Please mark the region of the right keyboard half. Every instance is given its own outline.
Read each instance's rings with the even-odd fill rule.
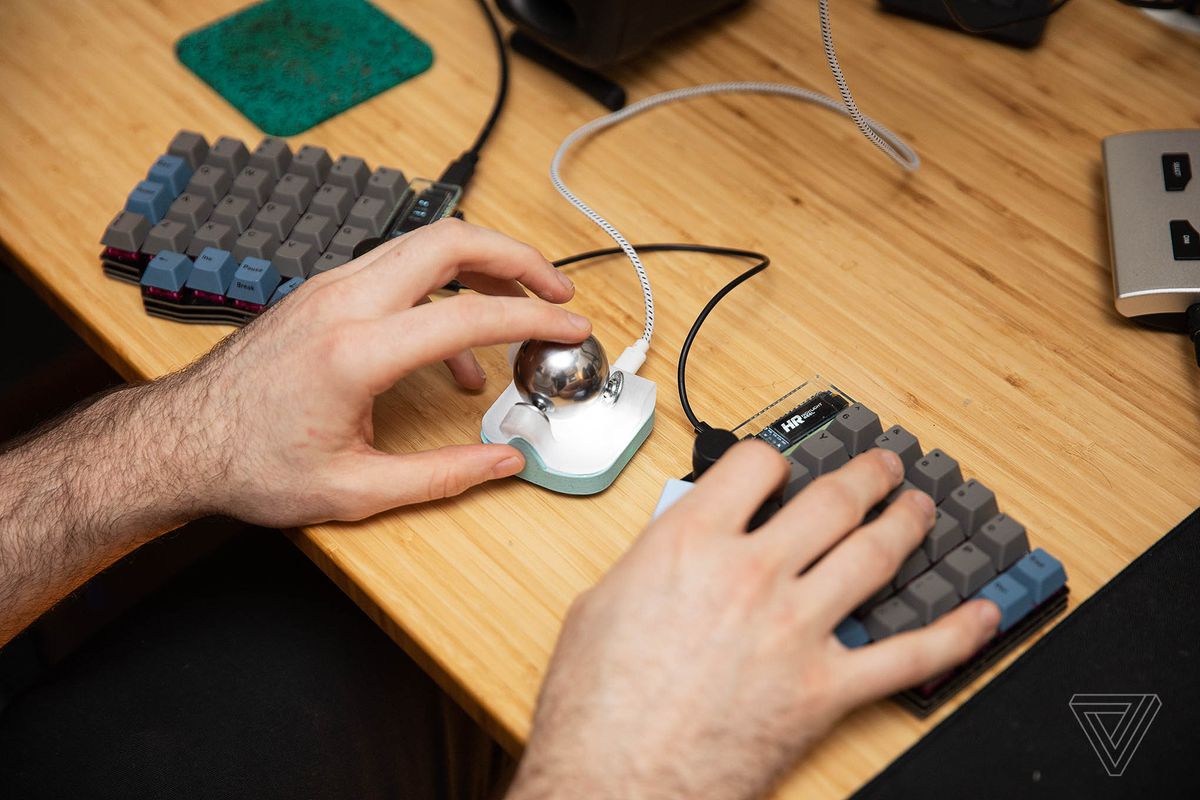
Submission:
[[[752,435],[777,447],[789,460],[792,472],[781,496],[766,503],[751,525],[761,524],[818,476],[845,465],[854,456],[876,446],[895,451],[906,466],[906,481],[866,516],[869,523],[905,490],[918,489],[931,495],[938,506],[936,522],[891,581],[840,623],[834,633],[846,647],[856,648],[928,624],[970,599],[985,598],[995,602],[1002,612],[997,635],[964,665],[897,696],[896,700],[920,717],[929,714],[985,669],[1067,607],[1066,573],[1061,561],[1041,548],[1031,549],[1025,526],[1001,510],[996,494],[977,478],[965,479],[959,462],[941,449],[924,450],[918,438],[897,424],[886,428],[876,413],[834,387],[816,393]],[[689,488],[684,482],[673,482],[664,493],[664,503],[672,502]]]

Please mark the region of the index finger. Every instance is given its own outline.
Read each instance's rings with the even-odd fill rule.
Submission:
[[[374,395],[382,392],[413,370],[445,359],[474,347],[534,339],[571,343],[582,341],[591,331],[590,321],[580,316],[534,298],[516,298],[466,294],[426,304],[370,322],[369,347],[356,346],[344,356],[364,373]]]
[[[540,298],[555,303],[564,303],[574,295],[574,285],[534,248],[500,233],[450,218],[413,232],[364,256],[370,259],[353,276],[362,301],[382,313],[410,308],[422,298],[461,275],[484,278],[483,283],[511,281],[526,287]]]
[[[766,499],[780,488],[788,471],[785,460],[771,445],[756,439],[736,443],[696,481],[695,489],[680,499],[662,517],[677,516],[701,521],[704,528],[722,532],[733,531],[743,535],[751,519]]]

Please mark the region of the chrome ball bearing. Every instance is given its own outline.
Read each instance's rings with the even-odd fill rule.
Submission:
[[[562,415],[571,414],[602,396],[609,381],[610,372],[608,358],[602,346],[593,335],[578,344],[567,344],[535,340],[527,340],[519,348],[513,362],[514,384],[522,400],[549,414]]]

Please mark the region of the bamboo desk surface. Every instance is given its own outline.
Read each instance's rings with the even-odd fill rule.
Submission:
[[[834,3],[834,34],[861,107],[913,142],[926,163],[919,173],[905,176],[835,114],[780,99],[723,97],[655,111],[582,147],[566,169],[573,186],[636,241],[692,241],[758,248],[772,255],[775,265],[721,304],[692,353],[689,390],[701,417],[732,425],[816,373],[960,459],[1030,530],[1032,541],[1065,558],[1075,606],[1199,504],[1196,372],[1186,339],[1150,333],[1123,322],[1112,309],[1100,164],[1100,138],[1125,130],[1200,126],[1200,47],[1129,8],[1098,0],[1074,4],[1052,21],[1044,47],[1025,53],[882,14],[870,3]],[[352,525],[322,525],[295,533],[296,543],[508,747],[518,752],[561,618],[574,595],[597,580],[642,529],[665,479],[686,471],[692,438],[675,397],[674,364],[682,338],[700,306],[732,276],[736,263],[695,255],[653,255],[647,260],[658,298],[657,339],[644,373],[660,386],[657,430],[612,489],[593,499],[563,498],[514,481]],[[241,1],[129,0],[120,4],[13,0],[1,18],[0,68],[0,239],[25,277],[127,378],[153,377],[185,365],[229,331],[147,318],[136,291],[101,275],[98,238],[128,192],[179,127],[256,142],[261,134],[174,60],[177,37],[239,7]],[[293,139],[432,177],[471,140],[492,102],[495,56],[473,3],[382,0],[378,4],[433,45],[438,59],[431,71]],[[511,101],[464,207],[469,218],[535,244],[552,258],[605,244],[602,235],[554,194],[545,173],[561,137],[600,112],[598,106],[534,66],[516,58]],[[820,48],[815,7],[783,0],[757,0],[722,28],[689,33],[617,74],[636,99],[660,90],[733,78],[793,82],[834,93]],[[503,386],[504,348],[480,354],[493,382],[478,396],[458,392],[440,367],[423,371],[385,395],[378,405],[378,443],[393,450],[477,440],[480,416]],[[865,781],[952,709],[922,723],[887,701],[852,715],[800,766],[783,791],[785,797],[840,797]],[[619,352],[641,329],[640,293],[629,266],[615,259],[572,270],[580,290],[572,307],[592,317],[610,352]]]

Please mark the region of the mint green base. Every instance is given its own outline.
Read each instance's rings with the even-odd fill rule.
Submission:
[[[535,450],[524,440],[519,438],[506,442],[520,451],[525,458],[525,468],[516,476],[531,483],[561,494],[584,496],[596,494],[608,488],[631,459],[650,434],[654,425],[655,415],[652,413],[629,445],[609,469],[590,475],[570,475],[549,470]],[[481,440],[486,444],[492,443],[481,432]]]
[[[427,70],[434,61],[431,47],[366,0],[266,0],[182,37],[175,47],[179,60],[267,134],[274,136],[293,136]]]

